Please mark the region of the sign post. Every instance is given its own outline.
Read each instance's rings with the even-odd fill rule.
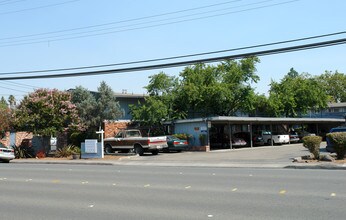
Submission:
[[[104,137],[103,136],[104,132],[102,128],[101,130],[96,132],[96,133],[101,135],[101,157],[104,158]]]

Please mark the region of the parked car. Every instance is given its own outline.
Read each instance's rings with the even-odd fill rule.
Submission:
[[[300,140],[299,136],[297,132],[292,131],[289,133],[290,143],[293,143],[301,141]]]
[[[276,132],[264,131],[260,131],[256,132],[256,134],[262,137],[265,144],[266,142],[269,146],[270,145],[272,144],[273,141],[273,144],[283,144],[289,143],[289,136],[288,134],[284,134]]]
[[[247,145],[247,146],[251,146],[251,141],[250,141],[251,139],[250,132],[236,132],[238,133],[234,133],[234,137],[244,139],[246,141]],[[252,138],[253,145],[264,145],[264,142],[262,137],[255,134],[254,135],[253,133]]]
[[[298,136],[300,139],[301,140],[306,136],[316,136],[316,134],[308,132],[303,130],[304,131],[298,131]]]
[[[119,132],[113,137],[104,139],[104,150],[106,154],[113,153],[113,151],[118,151],[127,152],[131,151],[141,156],[146,152],[150,152],[154,155],[158,155],[158,151],[168,147],[167,142],[166,136],[154,137],[142,137],[140,130],[133,129],[131,130],[123,130]]]
[[[333,145],[333,144],[329,138],[327,136],[326,140],[327,144],[326,149],[328,152],[335,152]],[[332,128],[329,133],[340,132],[346,132],[346,127],[335,127],[337,128]]]
[[[167,140],[168,148],[166,148],[162,151],[167,152],[174,151],[181,152],[182,150],[186,150],[188,147],[188,142],[187,140],[183,140],[173,136],[167,136]]]
[[[223,149],[230,148],[230,142],[229,135],[225,134],[221,134],[223,135],[212,135],[210,138],[210,142],[211,146],[215,148],[219,148]],[[231,139],[232,143],[232,147],[243,147],[247,145],[247,142],[242,138],[238,138],[234,136],[233,135]]]
[[[234,136],[233,136],[231,140],[232,142],[232,147],[243,147],[247,145],[247,142],[242,138],[238,138]]]
[[[15,150],[6,147],[2,144],[0,142],[0,160],[6,163],[8,163],[15,158],[14,151]]]

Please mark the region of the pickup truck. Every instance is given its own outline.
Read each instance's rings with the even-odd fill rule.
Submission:
[[[273,140],[273,144],[283,144],[288,143],[290,142],[290,138],[288,134],[280,134],[277,132],[264,131],[260,131],[256,133],[257,135],[262,136],[263,140],[263,142],[269,144],[267,145],[271,145]]]
[[[106,154],[113,153],[114,151],[129,152],[133,152],[141,156],[146,152],[150,152],[154,155],[158,155],[158,151],[168,147],[167,142],[166,136],[156,137],[142,137],[140,130],[123,130],[119,132],[113,137],[104,139],[104,150]]]

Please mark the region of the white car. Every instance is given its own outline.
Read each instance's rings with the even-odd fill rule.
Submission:
[[[4,146],[0,143],[0,161],[2,161],[6,163],[8,163],[15,158],[14,151],[13,149],[8,148]]]

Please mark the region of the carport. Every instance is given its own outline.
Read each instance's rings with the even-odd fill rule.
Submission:
[[[233,148],[231,138],[234,130],[239,128],[250,133],[250,147],[254,146],[252,139],[253,128],[257,126],[265,127],[268,131],[273,131],[273,127],[284,126],[287,128],[294,125],[308,125],[318,135],[322,135],[328,132],[330,128],[338,126],[346,122],[344,119],[327,118],[281,118],[259,117],[238,117],[219,116],[215,117],[201,118],[195,119],[179,120],[174,122],[174,133],[186,133],[192,136],[192,146],[199,146],[203,145],[199,140],[201,135],[206,135],[207,139],[206,141],[207,146],[210,146],[210,135],[213,131],[213,127],[223,126],[226,131],[227,129],[229,140],[229,149]]]

